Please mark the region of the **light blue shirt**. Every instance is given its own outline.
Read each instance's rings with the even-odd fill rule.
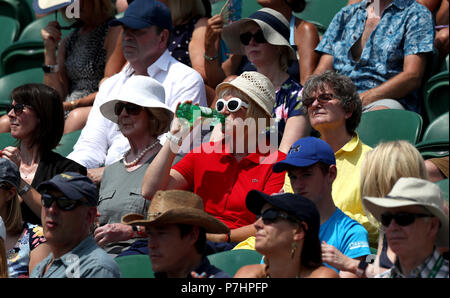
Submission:
[[[50,263],[53,257],[52,253],[35,267],[30,276],[30,278],[119,278],[120,276],[119,268],[116,262],[104,250],[97,246],[92,236],[90,235],[71,251],[57,259],[55,259],[46,272],[43,273],[45,269]]]
[[[346,256],[353,259],[363,256],[370,255],[370,250],[367,230],[360,224],[346,215],[337,207],[335,211],[329,219],[320,226],[319,235],[320,241],[324,241],[328,244],[333,246]],[[333,269],[339,273],[337,269],[325,264],[327,266]]]
[[[359,3],[342,8],[333,19],[315,50],[333,56],[333,68],[340,74],[351,78],[360,93],[376,87],[403,71],[403,63],[406,55],[433,52],[434,30],[432,15],[428,9],[414,0],[394,0],[384,11],[378,25],[367,40],[359,61],[355,61],[351,52],[351,48],[361,37],[364,30],[367,17],[366,8],[368,4],[366,0]],[[420,112],[420,101],[416,93],[398,101],[408,110]]]

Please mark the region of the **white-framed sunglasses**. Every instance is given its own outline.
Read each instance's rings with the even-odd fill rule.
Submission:
[[[222,112],[226,106],[229,112],[237,112],[241,107],[248,108],[248,104],[240,99],[241,98],[233,97],[228,100],[228,101],[222,98],[218,99],[216,102],[216,110],[220,112]]]

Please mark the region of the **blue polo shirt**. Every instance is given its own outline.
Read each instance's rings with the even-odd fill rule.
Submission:
[[[50,263],[53,257],[52,253],[35,267],[30,276],[30,278],[99,278],[119,278],[120,276],[119,268],[116,262],[104,250],[97,246],[92,235],[90,235],[71,251],[57,259],[56,258],[45,273],[42,273]]]

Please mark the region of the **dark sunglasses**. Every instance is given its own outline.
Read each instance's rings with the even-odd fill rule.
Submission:
[[[55,200],[56,202],[56,206],[57,204],[58,208],[64,211],[70,211],[81,205],[89,206],[91,205],[86,202],[84,202],[80,200],[73,200],[63,196],[59,197],[55,197],[49,194],[46,193],[42,194],[42,206],[46,208],[50,208]]]
[[[14,105],[10,104],[7,106],[7,110],[8,112],[12,110],[14,110],[14,113],[18,116],[22,114],[24,109],[27,108],[32,109],[32,107],[28,105],[18,103]]]
[[[326,103],[331,100],[335,97],[333,94],[327,93],[323,93],[315,97],[311,97],[305,98],[303,100],[303,105],[307,107],[309,106],[316,100],[323,104]]]
[[[299,223],[299,220],[292,216],[282,211],[277,209],[271,208],[272,209],[268,209],[261,214],[262,215],[257,216],[257,219],[262,218],[264,224],[267,225],[271,224],[275,222],[279,219],[283,219],[288,220],[295,223]]]
[[[262,44],[263,43],[267,43],[267,42],[262,31],[260,30],[259,30],[254,34],[253,34],[249,32],[244,33],[240,35],[240,40],[242,44],[246,46],[249,45],[250,42],[252,38],[253,38],[255,42]]]
[[[231,112],[237,112],[241,107],[248,108],[248,104],[240,99],[241,98],[233,97],[228,100],[222,99],[222,98],[217,100],[216,105],[216,110],[221,113],[227,106],[228,111]]]
[[[138,115],[141,111],[143,108],[144,107],[131,103],[127,103],[117,102],[114,107],[114,111],[115,115],[119,116],[122,112],[124,108],[129,115]]]
[[[402,212],[394,214],[390,213],[385,213],[381,214],[381,222],[383,226],[387,227],[392,223],[390,222],[394,219],[397,225],[402,226],[407,226],[411,224],[415,221],[416,218],[431,217],[433,216],[429,214],[422,214],[410,213]]]

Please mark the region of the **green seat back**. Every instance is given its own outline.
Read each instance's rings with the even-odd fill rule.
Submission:
[[[449,111],[449,71],[447,70],[439,73],[433,76],[425,83],[424,88],[424,109],[430,123],[439,116],[444,113]]]
[[[14,88],[29,83],[42,83],[44,74],[41,68],[34,68],[36,69],[31,69],[18,72],[8,75],[4,76],[0,78],[0,117],[6,113],[5,106],[11,103],[10,98],[10,94]]]
[[[42,41],[17,41],[5,49],[1,55],[1,62],[4,75],[9,74],[20,71],[32,68],[40,68],[44,62],[44,47]]]
[[[47,26],[48,23],[56,20],[55,13],[51,13],[28,24],[22,31],[18,39],[18,40],[23,41],[42,41],[41,30],[42,29]],[[57,17],[58,22],[62,26],[68,26],[73,24],[65,18],[58,12]],[[68,35],[73,30],[62,30],[62,38]]]
[[[5,48],[9,46],[14,42],[18,35],[20,28],[19,22],[16,20],[12,18],[0,15],[0,54],[2,53]]]
[[[389,110],[380,110],[363,113],[361,119],[360,123],[356,130],[361,140],[366,144],[372,147],[374,147],[381,142],[385,142],[399,140],[404,140],[409,141],[412,145],[416,144],[419,140],[423,122],[420,115],[412,111],[388,109]]]
[[[421,142],[416,144],[416,148],[421,152],[422,157],[426,158],[449,156],[449,112],[447,112],[437,118],[431,123],[430,123],[426,129]]]
[[[131,255],[127,256],[117,257],[114,260],[117,262],[122,278],[154,278],[154,273],[152,269],[151,261],[148,255]]]
[[[0,133],[0,150],[2,150],[6,147],[10,146],[14,146],[15,145],[17,140],[16,139],[12,137],[10,133]]]
[[[318,27],[319,31],[322,35],[328,27],[334,16],[339,12],[342,7],[346,6],[348,0],[306,0],[306,6],[304,10],[300,13],[294,14],[298,17],[302,19],[310,22],[314,24]]]
[[[242,0],[241,14],[241,18],[244,18],[250,16],[250,15],[263,7],[257,3],[257,0]],[[211,12],[213,16],[220,13],[221,10],[224,5],[227,1],[226,0],[223,0],[212,3],[211,9],[212,8]]]
[[[60,144],[53,150],[56,152],[60,154],[65,157],[70,154],[73,150],[73,148],[77,141],[80,135],[82,130],[78,130],[73,132],[71,132],[63,135],[60,141]]]
[[[254,250],[242,249],[235,249],[237,250],[232,250],[221,252],[207,256],[211,264],[232,276],[242,267],[246,265],[253,264],[260,264],[262,258],[261,254]]]
[[[440,187],[440,188],[445,200],[446,200],[448,204],[449,200],[449,180],[448,178],[446,179],[440,180],[435,183]]]
[[[17,20],[20,24],[20,28],[23,28],[35,18],[34,13],[31,8],[28,2],[23,0],[0,0],[0,15],[8,16]]]

